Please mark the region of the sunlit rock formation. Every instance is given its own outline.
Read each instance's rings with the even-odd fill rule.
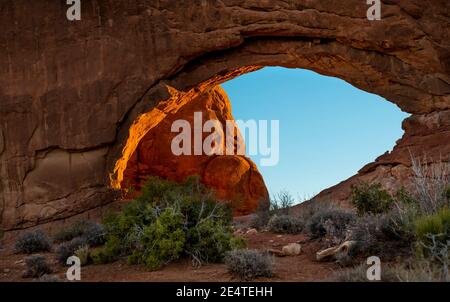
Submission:
[[[133,195],[137,194],[141,185],[148,176],[157,176],[176,181],[182,181],[190,175],[199,175],[203,183],[214,190],[219,199],[231,203],[236,215],[247,214],[255,210],[260,201],[268,201],[268,193],[261,175],[258,171],[256,165],[247,157],[240,155],[207,155],[203,153],[199,155],[194,155],[194,134],[191,132],[191,155],[174,155],[171,149],[172,140],[180,133],[171,131],[172,124],[177,120],[186,120],[194,131],[194,114],[202,113],[201,125],[208,120],[218,120],[225,130],[226,121],[234,121],[231,111],[231,103],[221,87],[217,86],[194,97],[174,113],[168,114],[158,125],[153,128],[142,138],[127,164],[121,184],[122,189],[137,188],[137,192],[132,189]],[[225,150],[226,139],[223,135],[221,139],[223,150]],[[203,142],[210,132],[200,133]]]

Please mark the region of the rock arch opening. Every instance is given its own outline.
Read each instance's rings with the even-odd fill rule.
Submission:
[[[229,102],[226,96],[217,85],[239,76],[259,70],[264,66],[244,66],[225,72],[219,72],[203,82],[185,90],[179,90],[170,85],[182,82],[176,79],[166,84],[170,97],[163,101],[159,102],[155,108],[141,115],[131,126],[130,133],[121,158],[116,162],[111,178],[113,186],[123,189],[131,185],[139,185],[148,175],[154,175],[179,181],[190,175],[200,175],[204,183],[218,191],[221,198],[225,200],[247,200],[244,205],[240,204],[234,211],[238,214],[247,214],[255,210],[259,201],[268,197],[268,192],[263,179],[256,166],[248,157],[232,157],[228,156],[202,157],[191,156],[183,159],[170,153],[170,143],[176,134],[170,132],[170,126],[174,120],[181,118],[192,119],[194,111],[204,111],[208,117],[220,120],[233,119],[229,107]],[[322,191],[317,197],[345,203],[349,198],[350,186],[357,181],[380,182],[389,190],[395,192],[400,186],[407,185],[407,180],[410,175],[409,166],[409,159],[411,148],[419,150],[423,147],[419,144],[415,146],[410,144],[408,132],[406,133],[392,152],[388,152],[376,159],[374,163],[367,164],[354,176],[327,190]],[[405,131],[409,130],[410,124],[416,120],[414,115],[402,123]],[[189,73],[196,75],[197,69],[190,67]],[[182,78],[191,79],[186,73],[179,73]],[[441,154],[442,150],[434,149],[437,153]],[[236,195],[241,192],[243,196]],[[223,180],[229,178],[229,182]]]

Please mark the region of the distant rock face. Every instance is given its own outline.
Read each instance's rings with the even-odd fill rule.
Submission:
[[[268,193],[262,177],[254,163],[248,157],[237,155],[206,155],[202,151],[202,155],[194,155],[194,137],[193,133],[194,125],[194,114],[201,114],[202,118],[201,123],[202,127],[207,120],[217,120],[225,130],[227,120],[234,121],[231,111],[231,104],[225,92],[221,87],[217,86],[193,98],[176,112],[168,115],[155,127],[150,130],[142,139],[128,162],[121,185],[122,188],[133,187],[139,188],[148,176],[157,176],[179,182],[192,175],[199,175],[203,183],[214,190],[218,198],[231,204],[236,215],[248,214],[256,210],[259,202],[268,202]],[[171,142],[180,132],[171,132],[172,124],[178,120],[187,121],[191,127],[191,155],[174,155],[171,149]],[[201,137],[202,141],[212,133],[204,132]],[[225,151],[225,136],[220,137]],[[233,138],[234,146],[238,143]]]
[[[2,0],[0,6],[0,166],[0,228],[7,230],[19,229],[63,219],[100,208],[114,200],[128,162],[140,139],[167,116],[182,107],[185,100],[210,89],[226,80],[265,66],[278,66],[309,69],[323,74],[340,78],[363,90],[382,96],[413,115],[404,122],[405,134],[395,149],[364,169],[349,181],[355,181],[360,178],[378,180],[393,188],[409,180],[410,166],[406,150],[413,149],[419,153],[441,151],[443,160],[448,160],[449,133],[447,124],[450,107],[450,6],[449,0],[402,0],[382,1],[381,21],[369,21],[366,17],[368,6],[363,0],[329,1],[322,0],[272,1],[196,1],[110,0],[82,1],[81,21],[67,21],[66,14],[68,6],[53,0],[30,1],[20,0]],[[347,182],[324,192],[327,198],[345,200]]]
[[[402,138],[397,141],[396,145],[392,151],[382,155],[373,162],[361,168],[358,174],[336,185],[321,192],[314,199],[337,201],[345,203],[349,201],[351,193],[351,185],[360,183],[362,181],[370,183],[381,183],[383,187],[393,194],[395,194],[399,188],[404,187],[411,191],[415,190],[410,181],[414,176],[413,171],[411,169],[413,159],[429,166],[446,164],[450,161],[450,110],[441,111],[420,115],[413,115],[404,120],[402,127],[405,132]]]

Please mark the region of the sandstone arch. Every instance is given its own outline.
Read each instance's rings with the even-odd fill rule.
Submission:
[[[315,0],[311,1],[160,1],[142,0],[131,3],[127,1],[99,0],[82,3],[82,21],[70,22],[65,18],[66,7],[57,1],[5,0],[0,5],[0,94],[0,224],[2,229],[13,230],[75,215],[110,202],[114,194],[110,189],[110,175],[121,157],[133,123],[143,116],[155,108],[166,111],[169,102],[177,102],[222,81],[262,66],[273,65],[311,69],[323,74],[339,77],[364,90],[381,95],[413,115],[403,124],[406,132],[392,153],[384,155],[361,171],[362,176],[375,178],[383,174],[393,184],[408,171],[407,149],[427,150],[434,154],[449,155],[450,107],[450,5],[447,0],[413,1],[392,0],[383,2],[381,21],[369,21],[365,18],[367,6],[362,0],[336,1]],[[332,189],[323,194],[334,194]],[[113,183],[117,173],[112,176]]]

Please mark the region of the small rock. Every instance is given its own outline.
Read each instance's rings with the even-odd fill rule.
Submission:
[[[9,273],[10,271],[10,269],[6,268],[2,271],[5,273]]]
[[[278,235],[275,237],[280,238],[284,237],[282,236],[284,235]]]
[[[283,252],[283,251],[276,249],[268,249],[267,252],[273,255],[280,257],[284,257],[286,255]]]
[[[257,233],[259,232],[254,228],[249,229],[246,233],[248,235],[258,234]]]
[[[295,256],[300,254],[301,252],[301,245],[297,243],[290,243],[290,244],[283,246],[282,251],[285,256]]]

